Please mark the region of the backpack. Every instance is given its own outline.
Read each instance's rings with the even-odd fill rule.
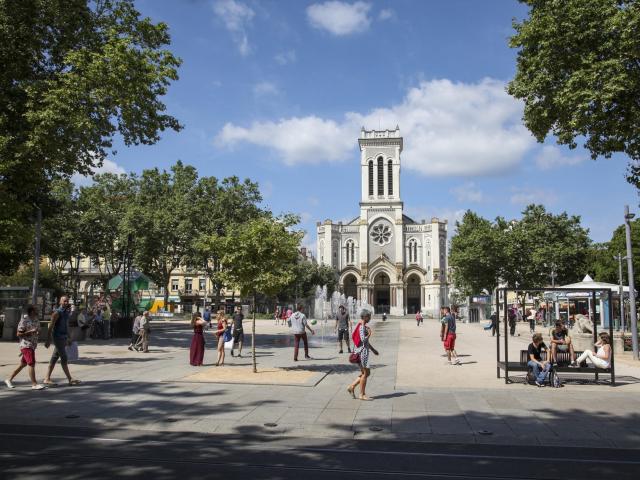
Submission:
[[[359,347],[362,342],[362,341],[359,330],[360,330],[359,325],[357,325],[352,334],[352,340],[355,347]]]
[[[559,376],[555,369],[552,368],[549,373],[549,385],[555,388],[559,388],[563,386],[563,385]]]

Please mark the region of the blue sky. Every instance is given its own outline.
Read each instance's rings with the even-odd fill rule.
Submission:
[[[106,170],[139,172],[151,167],[167,168],[178,159],[197,167],[201,175],[248,177],[260,183],[266,205],[276,212],[300,213],[308,245],[315,245],[315,222],[326,219],[347,220],[357,216],[360,195],[358,137],[360,126],[392,128],[399,124],[405,143],[402,165],[401,193],[406,213],[417,220],[439,216],[453,221],[469,208],[490,219],[499,215],[515,219],[526,203],[543,203],[550,211],[580,215],[595,241],[609,240],[612,231],[622,220],[624,203],[637,207],[637,193],[624,181],[625,158],[591,161],[582,148],[571,151],[549,139],[545,145],[537,144],[521,124],[522,105],[504,93],[504,86],[515,72],[515,53],[507,45],[512,19],[525,17],[526,9],[514,0],[383,1],[337,2],[285,0],[139,0],[136,7],[145,15],[170,25],[173,52],[183,59],[179,80],[172,85],[165,100],[169,111],[186,126],[180,133],[167,132],[157,145],[129,148],[119,145]]]

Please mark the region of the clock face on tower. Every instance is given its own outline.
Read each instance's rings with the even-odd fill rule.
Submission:
[[[371,227],[370,236],[374,243],[383,246],[391,242],[392,232],[391,228],[387,225],[380,223]]]

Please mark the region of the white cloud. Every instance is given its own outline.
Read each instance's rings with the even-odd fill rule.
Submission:
[[[227,123],[215,138],[217,146],[232,146],[242,141],[273,149],[286,164],[333,162],[352,159],[361,126],[369,127],[381,124],[395,128],[399,124],[404,139],[403,166],[426,175],[437,176],[453,175],[466,176],[493,175],[517,166],[525,154],[536,142],[521,123],[522,104],[505,93],[505,83],[492,79],[485,79],[477,83],[456,83],[446,80],[422,81],[418,86],[410,89],[401,103],[387,107],[378,108],[365,113],[347,112],[340,121],[313,116],[285,118],[276,121],[254,122],[249,128]]]
[[[556,194],[548,190],[533,188],[524,188],[516,192],[513,188],[514,193],[510,196],[510,202],[515,205],[526,206],[532,204],[540,204],[547,205],[554,204],[558,198]]]
[[[297,59],[295,50],[289,50],[287,51],[281,52],[277,54],[274,58],[277,63],[284,66],[285,65],[292,63],[294,63]]]
[[[245,56],[249,54],[251,49],[246,31],[256,13],[247,5],[241,2],[233,0],[217,0],[213,5],[214,14],[222,21],[226,28],[231,34],[233,39],[237,46],[241,55]]]
[[[258,96],[277,95],[279,91],[275,84],[265,81],[266,82],[261,82],[253,86],[253,91],[254,95]]]
[[[320,4],[312,4],[307,9],[307,16],[309,21],[312,26],[318,29],[325,30],[334,35],[339,36],[348,35],[365,31],[369,28],[371,21],[368,15],[371,5],[362,1],[358,1],[352,4],[339,1],[330,1]]]
[[[313,219],[313,215],[311,213],[307,212],[303,212],[299,214],[300,216],[300,222],[302,223],[306,223],[312,220]]]
[[[579,156],[569,156],[563,155],[563,152],[557,147],[549,145],[545,145],[541,149],[537,156],[535,158],[536,165],[542,170],[547,170],[564,166],[572,166],[581,163],[585,160],[585,157]]]
[[[479,203],[484,200],[484,195],[482,191],[477,188],[474,182],[467,182],[451,189],[450,192],[454,194],[459,202],[464,202]]]
[[[216,137],[215,143],[220,146],[232,146],[238,143],[245,142],[273,149],[280,155],[285,164],[291,165],[299,163],[317,163],[323,161],[335,162],[346,159],[354,148],[354,135],[345,135],[341,125],[333,121],[311,116],[302,118],[295,117],[274,122],[254,122],[250,128],[239,127],[229,123],[225,125]]]
[[[381,22],[382,21],[388,20],[394,17],[395,17],[395,11],[391,9],[384,9],[379,12],[378,18]]]
[[[94,169],[94,174],[107,173],[122,174],[126,173],[126,170],[115,162],[109,159],[105,159],[102,166],[98,168]],[[91,176],[85,176],[75,173],[71,178],[72,182],[78,186],[78,187],[91,185],[93,182]]]

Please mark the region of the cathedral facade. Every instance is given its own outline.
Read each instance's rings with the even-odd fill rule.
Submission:
[[[361,189],[360,215],[347,224],[327,220],[317,223],[317,257],[320,264],[332,266],[338,272],[340,292],[372,305],[378,314],[383,312],[398,316],[422,311],[423,315],[438,317],[440,307],[447,304],[447,222],[433,217],[429,223],[424,220],[417,222],[404,214],[400,186],[401,156],[403,141],[398,127],[394,130],[362,130],[358,141],[360,149]]]

